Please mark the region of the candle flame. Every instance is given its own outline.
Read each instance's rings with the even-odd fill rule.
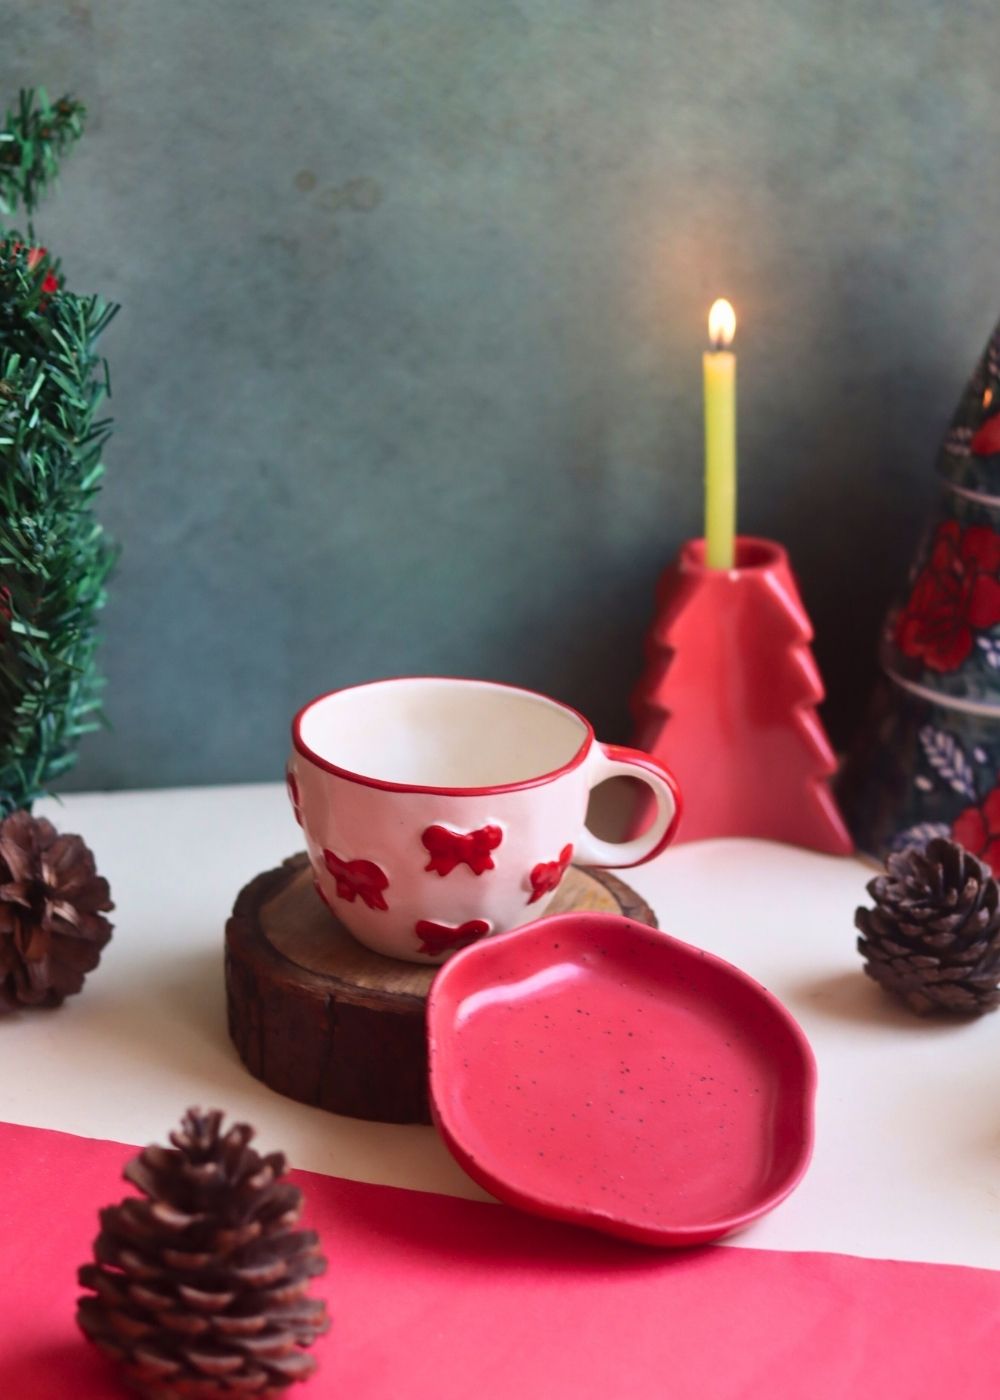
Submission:
[[[736,325],[736,317],[734,309],[727,299],[717,299],[710,308],[708,320],[709,337],[717,351],[727,347],[733,342]]]

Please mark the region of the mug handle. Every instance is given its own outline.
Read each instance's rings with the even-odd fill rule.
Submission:
[[[656,812],[650,828],[637,838],[620,842],[602,840],[585,827],[575,847],[575,861],[607,868],[623,868],[636,866],[657,856],[674,837],[682,811],[681,794],[675,777],[664,765],[647,753],[626,747],[595,743],[587,760],[590,789],[612,777],[623,776],[640,779],[651,791],[656,804]]]

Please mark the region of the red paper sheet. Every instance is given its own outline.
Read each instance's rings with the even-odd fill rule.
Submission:
[[[970,1268],[867,1260],[848,1256],[717,1247],[680,1254],[654,1252],[494,1206],[295,1172],[308,1198],[308,1222],[321,1232],[331,1268],[322,1283],[335,1322],[316,1350],[321,1368],[312,1382],[288,1392],[305,1400],[598,1400],[920,1400],[947,1394],[966,1400],[995,1400],[1000,1393],[1000,1273]],[[100,1207],[127,1194],[119,1170],[135,1149],[43,1130],[0,1125],[0,1396],[5,1400],[115,1400],[123,1395],[112,1370],[78,1334],[73,1321],[77,1265],[88,1258]]]

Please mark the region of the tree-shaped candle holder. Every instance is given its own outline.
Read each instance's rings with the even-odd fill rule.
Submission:
[[[685,812],[677,840],[734,836],[767,838],[834,854],[850,854],[853,844],[828,784],[837,763],[816,709],[825,692],[810,646],[813,634],[783,547],[765,539],[738,537],[733,569],[707,568],[703,540],[689,541],[660,580],[656,616],[647,641],[647,667],[633,698],[637,745],[670,763],[685,795]]]

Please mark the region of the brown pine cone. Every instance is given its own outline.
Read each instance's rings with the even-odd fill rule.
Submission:
[[[101,952],[111,937],[112,926],[102,913],[113,909],[106,880],[97,875],[93,854],[78,835],[59,834],[49,821],[19,809],[0,822],[0,1014],[25,1006],[55,1006],[82,988],[86,974],[97,967]]]
[[[876,908],[856,910],[855,922],[862,935],[856,945],[866,960],[865,972],[921,1015],[936,1009],[975,1015],[996,1009],[1000,1002],[1000,888],[987,867],[958,843],[935,837],[923,850],[916,848],[888,856],[887,873],[879,875],[866,886]]]
[[[314,1232],[294,1229],[302,1210],[302,1191],[281,1179],[286,1169],[283,1154],[261,1155],[247,1145],[255,1133],[243,1123],[221,1132],[222,1113],[191,1109],[170,1139],[173,1149],[151,1145],[125,1167],[124,1176],[144,1194],[101,1211],[93,1262],[79,1269],[79,1283],[94,1292],[79,1299],[77,1320],[87,1337],[122,1366],[126,1380],[148,1400],[231,1400],[242,1395],[267,1400],[313,1372],[316,1361],[304,1351],[329,1325],[324,1300],[307,1296],[310,1279],[327,1267]]]

